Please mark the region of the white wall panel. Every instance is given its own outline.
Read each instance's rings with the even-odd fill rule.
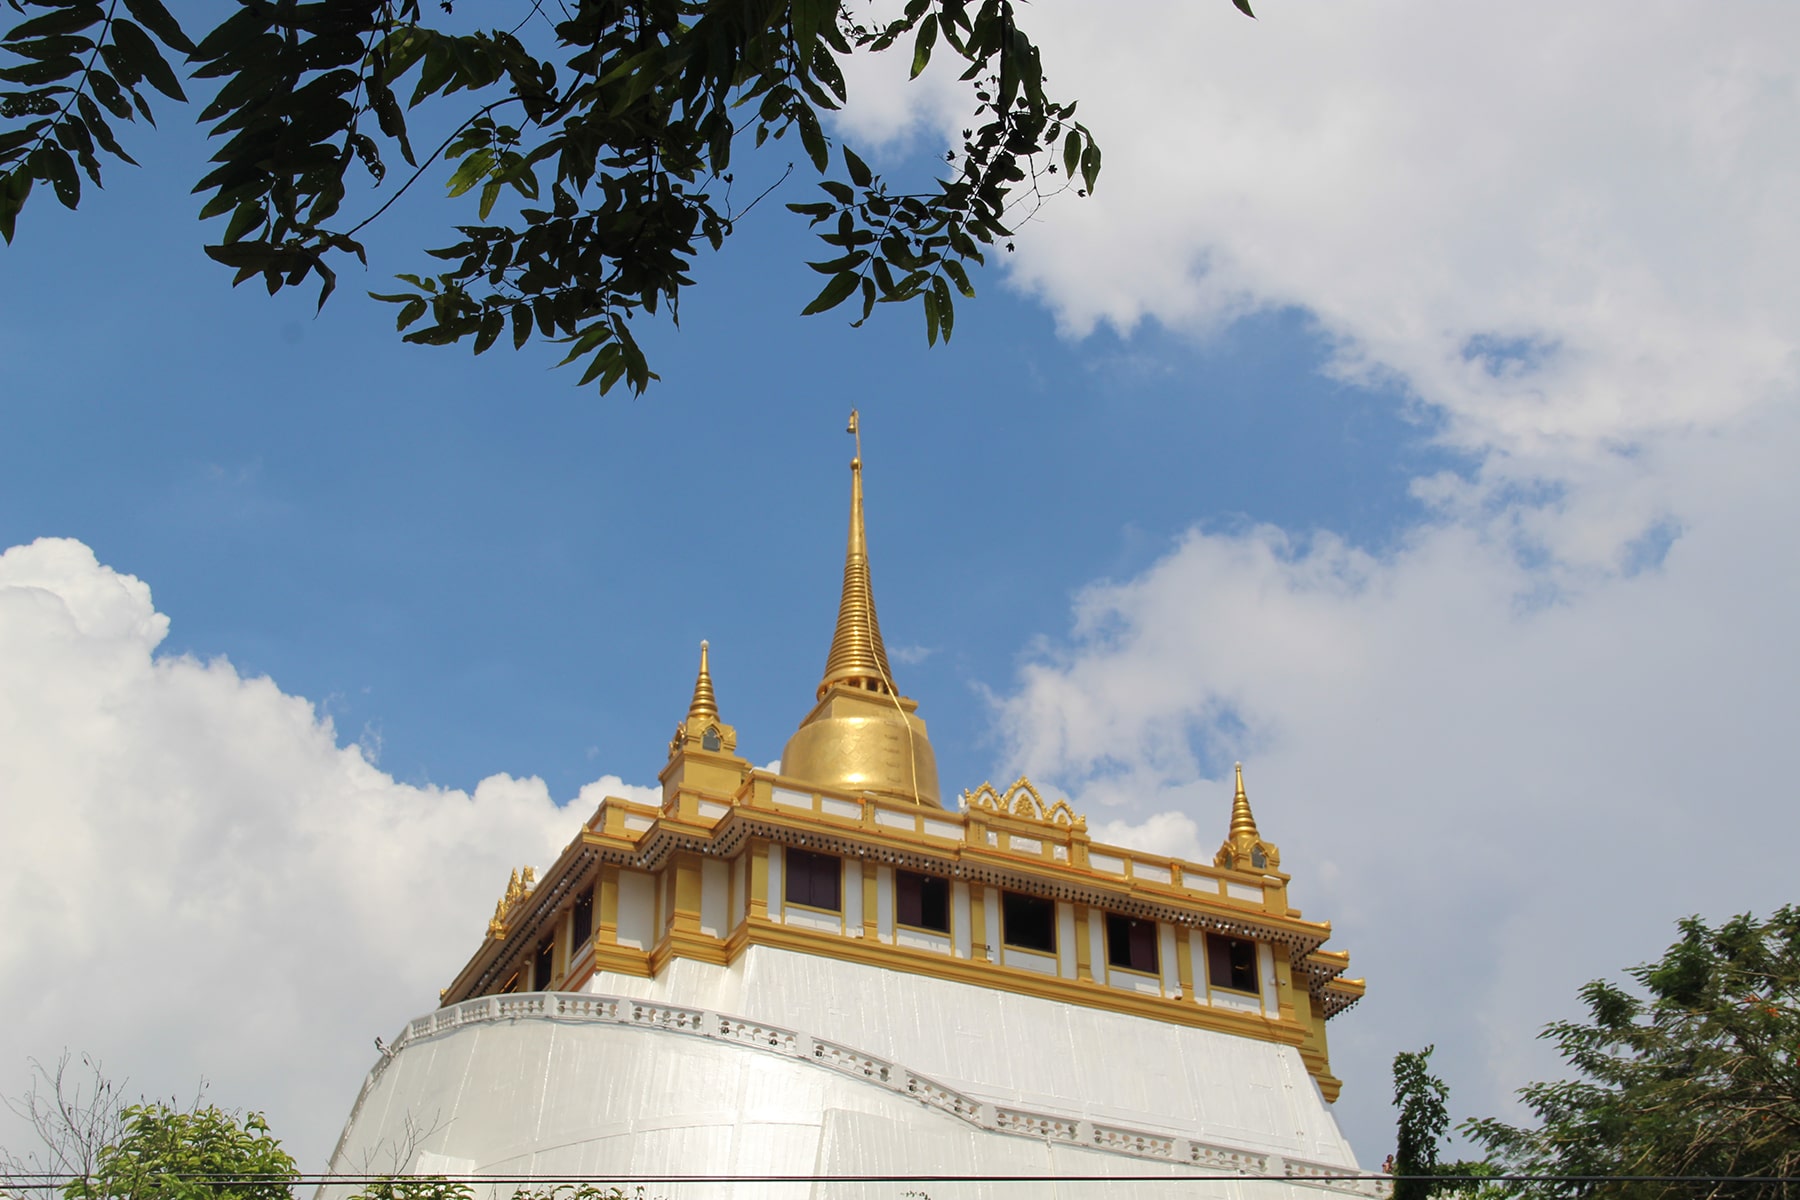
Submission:
[[[719,859],[702,859],[702,889],[700,923],[701,931],[713,937],[724,937],[730,927],[727,918],[731,873],[731,865]]]
[[[885,942],[892,942],[895,936],[894,893],[894,869],[887,865],[876,865],[877,923],[878,937]]]
[[[649,874],[621,869],[619,873],[617,938],[620,944],[642,950],[648,949],[653,943],[655,901],[654,897],[655,879]]]

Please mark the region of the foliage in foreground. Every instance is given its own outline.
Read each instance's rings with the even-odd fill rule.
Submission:
[[[520,347],[535,334],[564,343],[604,393],[622,378],[640,393],[653,378],[629,322],[662,306],[673,316],[702,246],[717,249],[758,199],[734,199],[732,161],[740,141],[796,136],[820,181],[821,198],[788,206],[808,218],[830,251],[810,266],[828,279],[806,314],[860,300],[859,325],[879,302],[921,302],[929,342],[953,332],[953,292],[973,296],[968,272],[1051,192],[1094,189],[1102,153],[1073,105],[1048,93],[1038,49],[1017,22],[1013,0],[910,0],[894,20],[877,20],[852,0],[514,0],[511,27],[461,34],[426,20],[420,0],[243,0],[195,42],[159,0],[5,0],[27,18],[0,38],[0,230],[7,243],[36,184],[76,208],[86,179],[99,186],[102,156],[133,163],[117,132],[187,94],[165,53],[183,56],[207,91],[197,120],[210,125],[216,167],[197,182],[202,218],[223,222],[205,253],[234,272],[234,283],[260,278],[270,293],[317,278],[321,306],[335,285],[334,257],[367,258],[357,235],[440,157],[453,163],[448,194],[469,199],[476,219],[430,255],[452,265],[436,273],[400,275],[408,290],[387,295],[408,342],[439,345],[469,340],[480,354],[506,334]],[[854,52],[910,52],[912,77],[946,54],[971,88],[968,125],[937,179],[892,187],[845,144],[835,160],[820,117],[847,101],[844,65]],[[358,221],[341,214],[355,172],[381,185],[396,154],[413,172],[382,206]],[[455,130],[436,147],[412,146],[408,113],[426,105]]]
[[[1435,1188],[1428,1178],[1438,1169],[1438,1147],[1449,1126],[1447,1085],[1429,1071],[1429,1060],[1436,1047],[1429,1045],[1419,1051],[1397,1053],[1392,1066],[1394,1091],[1393,1103],[1397,1113],[1396,1150],[1391,1163],[1395,1178],[1393,1200],[1427,1200]]]
[[[1785,905],[1764,922],[1746,913],[1714,927],[1695,916],[1679,922],[1681,937],[1660,959],[1627,972],[1643,993],[1600,979],[1582,988],[1588,1019],[1553,1023],[1544,1030],[1573,1072],[1567,1081],[1533,1084],[1519,1093],[1536,1119],[1536,1127],[1519,1127],[1491,1118],[1468,1121],[1460,1128],[1484,1146],[1508,1172],[1582,1176],[1646,1175],[1763,1177],[1800,1175],[1800,908]],[[1800,1193],[1794,1183],[1733,1183],[1728,1184],[1606,1183],[1522,1186],[1528,1195],[1628,1197],[1632,1200],[1688,1200],[1695,1197],[1729,1197],[1733,1200],[1784,1200]]]
[[[119,1142],[102,1150],[94,1174],[73,1179],[63,1189],[64,1200],[291,1200],[291,1183],[299,1175],[293,1159],[283,1150],[260,1113],[238,1116],[211,1105],[182,1110],[161,1102],[128,1106],[122,1112],[124,1132]]]

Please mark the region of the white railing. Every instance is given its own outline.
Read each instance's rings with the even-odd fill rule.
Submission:
[[[877,1056],[772,1024],[676,1005],[590,993],[525,993],[473,998],[410,1021],[377,1063],[357,1100],[358,1109],[389,1061],[409,1044],[465,1025],[522,1019],[547,1019],[631,1026],[737,1043],[761,1051],[801,1060],[908,1096],[929,1107],[986,1130],[1187,1167],[1212,1173],[1285,1178],[1296,1184],[1383,1200],[1391,1190],[1385,1181],[1361,1177],[1355,1168],[1305,1161],[1274,1154],[984,1102]]]

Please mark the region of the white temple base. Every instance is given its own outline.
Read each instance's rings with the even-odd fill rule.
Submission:
[[[754,946],[729,968],[676,959],[655,980],[602,974],[587,993],[481,997],[419,1018],[371,1072],[332,1159],[333,1171],[544,1177],[1045,1175],[1066,1176],[1274,1175],[1280,1182],[1225,1179],[1183,1187],[1181,1195],[1234,1200],[1325,1200],[1324,1191],[1377,1195],[1377,1185],[1332,1177],[1357,1172],[1354,1156],[1295,1050],[1281,1045],[825,958]],[[891,1197],[923,1190],[935,1200],[1007,1200],[1045,1194],[1043,1184],[934,1182],[855,1185],[648,1183],[648,1196]],[[1167,1200],[1169,1184],[1058,1184],[1056,1196]]]

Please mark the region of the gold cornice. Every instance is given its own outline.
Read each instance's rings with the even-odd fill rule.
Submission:
[[[1178,925],[1240,933],[1260,933],[1301,957],[1312,952],[1329,938],[1330,926],[1217,893],[1196,893],[1179,885],[1125,877],[1050,858],[1013,854],[985,844],[883,827],[867,819],[740,804],[712,823],[676,819],[648,806],[610,800],[621,818],[629,814],[647,826],[633,834],[624,830],[622,818],[603,832],[588,830],[582,840],[611,859],[639,870],[656,870],[671,849],[683,848],[716,857],[733,856],[748,836],[767,837],[786,844],[809,845],[872,860],[935,864],[954,877],[1151,915]],[[1130,850],[1092,843],[1088,849],[1127,858]],[[957,814],[940,814],[934,819],[955,822]],[[1030,823],[1033,834],[1047,832],[1041,824]]]

